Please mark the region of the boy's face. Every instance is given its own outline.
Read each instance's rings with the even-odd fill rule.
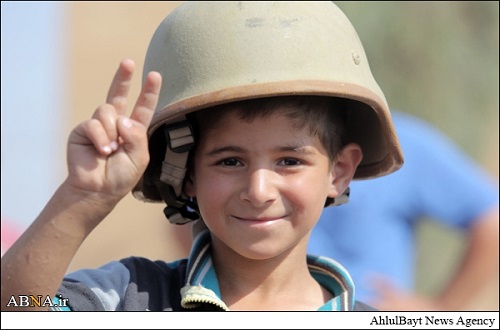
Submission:
[[[253,259],[267,259],[282,253],[298,245],[305,250],[310,231],[316,223],[323,209],[326,198],[338,196],[334,184],[334,175],[332,163],[318,138],[310,136],[307,128],[300,129],[292,128],[291,120],[278,113],[265,118],[258,117],[249,123],[241,120],[232,112],[218,123],[216,127],[204,133],[194,155],[195,166],[185,187],[186,194],[195,196],[203,219],[212,233],[214,246],[221,244],[245,257]]]

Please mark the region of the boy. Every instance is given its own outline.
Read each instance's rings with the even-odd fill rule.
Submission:
[[[306,255],[308,238],[324,207],[345,202],[349,193],[348,185],[353,178],[371,178],[391,173],[402,165],[403,159],[383,94],[371,74],[365,54],[354,29],[343,13],[332,2],[186,2],[169,15],[156,30],[146,54],[143,88],[129,118],[125,116],[127,94],[134,63],[128,59],[122,62],[112,82],[106,103],[98,107],[91,119],[80,124],[71,132],[68,143],[68,176],[36,220],[2,259],[2,308],[22,309],[18,296],[53,297],[56,305],[33,303],[43,308],[78,310],[353,310],[371,309],[354,298],[354,286],[347,271],[334,260]],[[82,270],[63,276],[81,243],[131,189],[139,200],[166,203],[165,214],[171,223],[196,222],[193,233],[195,237],[189,258],[168,263],[132,257],[110,263],[94,270]]]

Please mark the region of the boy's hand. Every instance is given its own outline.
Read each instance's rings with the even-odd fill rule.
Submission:
[[[112,207],[129,192],[138,181],[149,161],[147,130],[157,104],[161,83],[161,76],[156,72],[150,72],[147,77],[142,90],[129,117],[126,116],[127,100],[132,75],[135,65],[132,60],[123,60],[120,65],[115,75],[108,93],[106,103],[98,107],[90,119],[80,124],[71,132],[68,143],[67,158],[69,174],[66,183],[84,198],[98,198],[102,202]]]

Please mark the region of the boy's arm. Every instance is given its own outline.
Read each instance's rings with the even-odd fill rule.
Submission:
[[[71,261],[80,245],[92,230],[109,212],[106,207],[97,205],[90,200],[83,198],[73,192],[65,182],[60,186],[39,216],[15,243],[3,256],[1,262],[1,279],[2,311],[10,307],[15,310],[25,309],[34,310],[35,307],[26,307],[17,306],[22,296],[28,296],[32,295],[36,297],[40,295],[44,298],[54,296]]]
[[[91,119],[80,124],[71,132],[68,142],[67,158],[68,164],[68,177],[58,189],[35,221],[7,252],[2,256],[1,286],[2,310],[12,307],[19,309],[13,301],[19,302],[19,296],[54,296],[71,261],[83,241],[138,181],[149,161],[147,142],[147,129],[157,103],[162,77],[157,73],[149,73],[144,83],[143,88],[129,118],[125,116],[126,100],[135,64],[129,60],[123,60],[120,64],[110,88],[106,103],[98,108]]]

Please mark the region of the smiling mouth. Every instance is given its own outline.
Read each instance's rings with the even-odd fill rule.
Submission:
[[[281,220],[284,218],[282,217],[261,217],[257,218],[249,217],[244,217],[230,216],[230,218],[233,218],[241,221],[256,222],[270,222],[274,221]]]

